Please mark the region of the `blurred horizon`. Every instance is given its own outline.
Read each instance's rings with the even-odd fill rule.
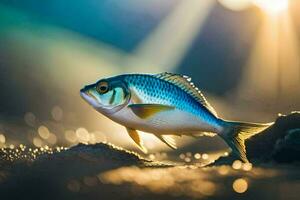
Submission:
[[[123,128],[96,112],[80,98],[79,91],[83,86],[104,77],[127,73],[158,73],[166,71],[188,75],[203,92],[221,117],[225,119],[259,122],[273,121],[279,113],[286,114],[300,109],[300,53],[299,49],[300,29],[300,1],[276,0],[271,4],[264,4],[259,0],[239,0],[235,1],[225,0],[178,0],[168,1],[126,0],[122,1],[112,0],[79,0],[70,2],[55,0],[46,0],[42,2],[34,0],[24,1],[0,0],[0,67],[1,75],[0,86],[1,92],[0,105],[0,134],[5,136],[7,144],[29,143],[33,142],[35,146],[50,145],[69,145],[79,142],[96,142],[105,140],[128,147],[133,145]],[[145,143],[153,149],[159,144],[159,148],[168,149],[154,138]],[[119,139],[122,134],[127,137],[124,142]],[[214,139],[215,144],[222,145],[218,139]],[[191,140],[184,139],[182,145]]]

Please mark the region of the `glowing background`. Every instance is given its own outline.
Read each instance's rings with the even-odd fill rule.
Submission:
[[[81,87],[102,77],[128,72],[140,72],[153,73],[165,71],[178,72],[191,76],[198,87],[202,89],[221,117],[228,119],[264,122],[273,120],[278,112],[286,113],[300,108],[300,74],[299,41],[300,19],[299,13],[300,5],[299,1],[275,0],[270,1],[250,0],[180,0],[168,1],[126,0],[122,1],[112,0],[79,0],[70,2],[57,0],[47,0],[42,2],[34,0],[24,1],[1,0],[0,5],[0,86],[1,92],[0,105],[0,144],[32,143],[36,146],[72,145],[78,142],[92,143],[106,140],[122,146],[134,148],[130,139],[123,128],[97,113],[80,99],[78,92]],[[149,149],[166,147],[149,135],[145,135],[146,145]],[[212,140],[211,147],[217,146],[224,147],[221,141],[216,138]],[[191,141],[184,137],[183,143]],[[199,149],[203,145],[200,140]]]

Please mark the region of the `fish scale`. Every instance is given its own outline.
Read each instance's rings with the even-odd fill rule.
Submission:
[[[216,121],[213,116],[209,113],[205,113],[200,109],[203,109],[203,106],[197,102],[190,96],[176,86],[170,83],[160,80],[155,77],[142,75],[124,75],[124,80],[128,83],[129,87],[134,88],[144,100],[144,103],[152,103],[168,105],[176,106],[178,108],[182,110],[187,111],[199,116],[204,117],[211,121]]]

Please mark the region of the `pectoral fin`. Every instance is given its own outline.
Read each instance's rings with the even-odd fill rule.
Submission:
[[[171,148],[173,149],[177,149],[176,142],[172,136],[166,135],[154,135],[157,137],[163,142]]]
[[[175,107],[171,106],[156,104],[131,104],[133,105],[129,105],[129,108],[139,117],[143,119],[150,117],[157,113],[164,111],[171,110],[175,109]]]
[[[141,150],[145,153],[147,153],[147,149],[143,146],[143,142],[140,137],[138,132],[136,130],[126,127],[127,131],[129,135],[140,149]]]

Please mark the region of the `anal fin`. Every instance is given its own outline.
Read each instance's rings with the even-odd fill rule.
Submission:
[[[177,149],[176,142],[172,136],[166,135],[154,135],[167,145],[171,148],[173,149]]]
[[[134,129],[126,127],[127,131],[129,135],[133,140],[142,152],[146,153],[148,152],[146,148],[144,147],[143,142],[140,137],[138,132]]]

